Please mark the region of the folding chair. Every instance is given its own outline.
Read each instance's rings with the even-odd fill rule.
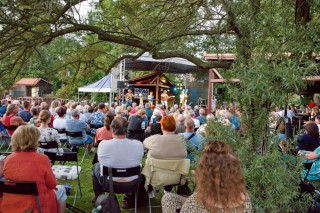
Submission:
[[[8,180],[0,179],[0,191],[6,193],[12,194],[27,195],[35,195],[37,206],[40,213],[42,212],[40,202],[38,195],[38,191],[36,182],[30,181],[20,181]]]
[[[83,134],[82,131],[77,132],[73,132],[67,131],[66,132],[67,137],[74,138],[81,138],[81,139],[83,138]],[[82,146],[86,148],[81,161],[80,164],[82,164],[86,155],[88,154],[88,144],[82,143],[84,144],[71,145],[70,143],[70,146],[76,146],[74,147],[81,146]]]
[[[74,197],[73,206],[75,206],[76,198],[77,198],[78,190],[80,191],[80,197],[82,197],[82,194],[80,180],[80,173],[82,169],[78,164],[77,152],[57,153],[49,152],[44,150],[44,154],[47,155],[52,162],[76,162],[75,166],[55,165],[52,166],[52,169],[55,176],[58,180],[73,180],[77,179],[78,183],[77,187],[75,191],[75,195],[73,196],[68,196],[70,197]]]
[[[58,134],[66,134],[66,129],[59,129],[55,128],[58,132]],[[60,141],[62,144],[66,144],[68,147],[68,139],[67,138],[65,139],[61,139],[60,137]]]
[[[52,149],[56,148],[57,150],[58,153],[59,151],[59,146],[57,142],[58,141],[54,141],[44,142],[39,141],[39,147],[46,150],[51,149]]]
[[[9,151],[11,146],[10,145],[11,141],[11,137],[7,130],[5,129],[6,130],[1,132],[2,136],[0,139],[0,144],[1,142],[0,147],[1,150],[3,146],[5,144],[9,145],[8,146],[8,147],[6,151],[7,152]]]
[[[100,175],[104,177],[103,180],[105,180],[105,177],[109,177],[109,180],[113,186],[109,187],[106,191],[111,193],[120,194],[134,192],[135,194],[135,213],[137,212],[137,204],[139,187],[140,183],[141,171],[141,166],[134,167],[130,168],[113,168],[102,166],[101,167],[101,171]],[[119,177],[123,178],[128,177],[135,176],[137,175],[138,176],[137,183],[129,186],[124,189],[121,189],[115,186],[114,187],[113,177]],[[103,183],[104,185],[104,189],[106,188],[105,183]],[[113,187],[113,190],[109,189]],[[125,184],[124,181],[123,184]]]
[[[152,213],[151,198],[155,196],[151,197],[153,190],[153,188],[157,188],[167,186],[175,186],[184,185],[186,182],[186,178],[189,172],[190,164],[190,159],[170,160],[163,160],[152,158],[147,158],[145,165],[141,173],[146,177],[145,187],[148,192],[149,206],[149,212]]]

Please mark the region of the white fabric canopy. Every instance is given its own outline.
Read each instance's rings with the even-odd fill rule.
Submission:
[[[78,88],[78,92],[101,92],[105,93],[116,92],[117,89],[116,88],[112,88],[112,75],[110,72],[108,75],[96,82],[89,85]]]

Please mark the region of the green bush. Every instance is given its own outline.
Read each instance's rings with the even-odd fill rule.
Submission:
[[[266,154],[262,155],[258,151],[253,151],[252,146],[244,136],[233,130],[229,127],[217,122],[212,122],[207,125],[208,134],[206,139],[211,140],[221,140],[226,142],[232,146],[242,162],[242,167],[251,201],[256,212],[268,212],[272,213],[283,212],[290,212],[294,210],[304,212],[312,204],[310,195],[301,195],[299,190],[300,176],[302,165],[297,161],[296,157],[288,155],[283,155],[278,149],[276,145],[271,145]],[[271,143],[272,138],[270,137],[270,145]]]

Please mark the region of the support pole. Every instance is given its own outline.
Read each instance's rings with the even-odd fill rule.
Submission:
[[[208,110],[208,114],[210,114],[212,110],[212,94],[213,88],[212,90],[213,84],[212,82],[211,84],[211,80],[213,76],[213,69],[209,69],[208,80],[208,97],[207,104]]]

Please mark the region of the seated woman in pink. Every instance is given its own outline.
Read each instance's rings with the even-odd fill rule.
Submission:
[[[109,112],[105,117],[104,120],[104,126],[98,129],[95,136],[95,143],[98,144],[103,140],[109,140],[113,138],[112,135],[112,130],[110,126],[113,119],[114,119],[114,115],[113,114]]]
[[[4,116],[3,117],[3,123],[5,127],[6,128],[7,128],[9,134],[11,135],[14,133],[15,129],[11,127],[16,127],[21,125],[25,125],[26,124],[21,117],[17,116],[19,110],[17,105],[15,104],[10,104],[9,106],[8,104],[7,110]]]
[[[41,208],[43,213],[55,213],[57,212],[62,213],[65,211],[66,201],[66,193],[63,186],[57,186],[57,182],[54,174],[53,174],[49,158],[45,155],[36,152],[38,145],[38,141],[40,137],[40,131],[32,125],[25,126],[19,126],[12,136],[11,146],[14,153],[8,156],[5,161],[3,172],[4,179],[8,180],[23,181],[35,181],[37,184]],[[0,212],[6,213],[27,212],[39,212],[37,206],[35,197],[32,195],[20,195],[3,193],[3,198],[0,207]]]

